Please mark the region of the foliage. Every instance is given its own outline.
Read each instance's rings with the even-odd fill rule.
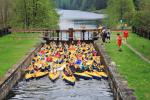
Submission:
[[[15,2],[13,4],[13,16],[11,21],[11,25],[15,27],[30,28],[56,28],[57,26],[58,16],[55,10],[55,9],[54,5],[53,0],[15,0]]]
[[[0,28],[3,28],[9,26],[23,28],[54,28],[58,27],[57,25],[59,16],[58,15],[56,12],[53,0],[12,0],[0,0]]]
[[[150,30],[150,1],[148,0],[141,0],[139,3],[139,8],[136,13],[134,17],[133,25],[137,27],[138,27],[142,28],[146,30]]]
[[[107,4],[107,0],[55,0],[55,2],[58,8],[64,9],[68,9],[83,10],[90,10],[88,11],[98,10],[106,8]]]
[[[9,9],[10,5],[10,0],[0,0],[0,28],[3,28],[8,26],[8,21],[10,17],[10,7]]]
[[[108,4],[106,11],[106,12],[108,15],[108,20],[107,18],[104,22],[110,27],[114,27],[117,26],[120,21],[121,20],[126,23],[130,24],[133,22],[131,22],[133,18],[133,16],[135,12],[135,8],[134,4],[132,0],[109,0],[107,6]]]

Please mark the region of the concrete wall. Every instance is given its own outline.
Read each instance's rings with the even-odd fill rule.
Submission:
[[[127,81],[123,79],[119,73],[117,72],[116,65],[111,59],[106,52],[104,47],[102,46],[104,45],[101,45],[100,41],[95,41],[94,44],[96,49],[101,53],[100,56],[101,54],[101,59],[102,59],[105,66],[106,71],[109,76],[109,79],[108,80],[111,88],[114,95],[114,99],[117,100],[136,100],[136,98],[133,93],[134,93],[134,90],[128,87]]]
[[[22,68],[23,69],[28,66],[31,62],[32,58],[33,58],[35,53],[42,47],[42,43],[39,43],[29,51],[18,63],[13,66],[12,67],[0,81],[0,100],[5,99],[9,92],[15,84],[16,84],[23,74]]]

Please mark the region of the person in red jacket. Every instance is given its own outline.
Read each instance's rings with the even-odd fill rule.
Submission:
[[[125,38],[125,43],[127,41],[128,35],[128,31],[126,29],[123,33],[123,37]]]
[[[123,50],[121,50],[122,42],[122,38],[120,34],[118,32],[117,36],[117,40],[118,50],[121,51]]]

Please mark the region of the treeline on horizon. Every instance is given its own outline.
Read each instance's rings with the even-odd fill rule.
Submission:
[[[103,13],[104,13],[108,14],[108,18],[103,21],[103,23],[107,26],[111,28],[117,28],[119,25],[122,26],[122,24],[126,24],[129,26],[134,26],[142,28],[148,30],[150,30],[150,0],[55,0],[56,6],[58,8],[62,9],[79,10],[92,11],[99,10],[103,9]],[[122,20],[122,23],[121,22]]]
[[[10,26],[10,27],[21,28],[28,28],[26,29],[33,28],[54,28],[58,27],[57,23],[58,25],[59,16],[56,11],[55,9],[56,9],[55,5],[53,0],[0,0],[0,29],[3,28]]]
[[[95,11],[93,10],[96,10],[105,9],[107,5],[107,1],[109,0],[55,0],[56,6],[58,8],[63,9],[78,10]]]
[[[62,8],[65,9],[76,9],[89,11],[93,11],[97,10],[104,9],[103,11],[107,14],[108,14],[108,18],[104,20],[105,25],[106,25],[112,28],[117,26],[120,24],[120,20],[129,25],[129,26],[133,26],[142,28],[148,30],[150,30],[150,0],[12,0],[0,0],[0,28],[3,28],[8,26],[22,28],[58,28],[58,24],[59,16],[56,11],[56,7]]]

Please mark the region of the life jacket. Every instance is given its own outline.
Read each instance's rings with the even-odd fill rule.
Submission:
[[[52,62],[52,58],[48,57],[46,59],[47,62]]]

